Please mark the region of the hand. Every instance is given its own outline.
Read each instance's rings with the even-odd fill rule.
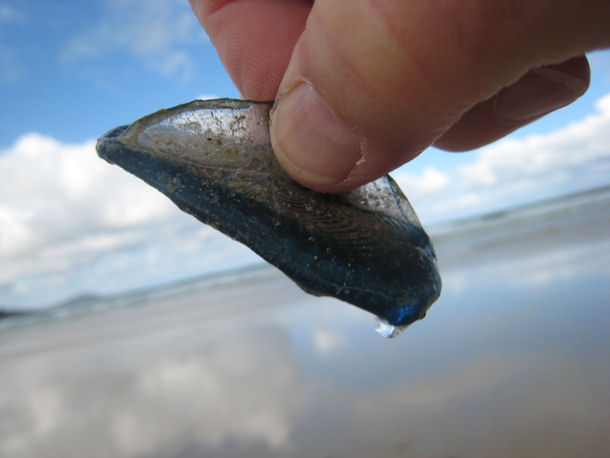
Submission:
[[[606,0],[316,0],[191,0],[192,7],[209,35],[231,77],[245,98],[276,101],[270,129],[273,148],[280,163],[293,178],[311,188],[326,192],[342,192],[375,179],[418,155],[430,145],[459,152],[485,145],[554,110],[571,103],[585,92],[589,83],[589,68],[584,52],[610,46],[610,2]]]

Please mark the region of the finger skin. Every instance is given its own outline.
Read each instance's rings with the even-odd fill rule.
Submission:
[[[467,151],[488,144],[545,115],[547,111],[523,120],[507,120],[498,114],[498,100],[507,89],[503,89],[487,100],[477,104],[461,116],[459,120],[455,123],[434,143],[436,147],[455,152]],[[590,71],[587,59],[582,55],[562,63],[538,68],[527,73],[521,80],[534,77],[541,70],[553,69],[559,71],[559,75],[566,79],[566,75],[577,75],[571,83],[581,88],[576,88],[580,93],[584,93],[588,87],[590,80]],[[532,84],[533,91],[537,89],[537,84]],[[515,88],[516,84],[508,88]]]
[[[274,100],[281,80],[284,74],[296,42],[304,29],[312,2],[307,0],[190,0],[191,6],[218,52],[223,64],[244,98],[253,100],[268,101]]]
[[[313,86],[340,119],[354,130],[366,148],[343,179],[335,183],[317,182],[309,178],[325,171],[325,164],[319,158],[332,155],[331,151],[320,153],[321,146],[316,143],[316,152],[306,152],[306,145],[298,145],[302,155],[291,164],[282,160],[283,147],[290,146],[290,136],[275,136],[284,139],[284,145],[274,145],[280,161],[291,175],[305,185],[324,192],[344,191],[371,180],[411,159],[440,138],[455,124],[457,129],[441,143],[448,148],[465,146],[451,143],[467,123],[457,123],[466,113],[484,103],[504,88],[517,82],[532,68],[559,63],[577,56],[588,50],[608,45],[610,34],[607,26],[610,13],[608,2],[594,1],[583,3],[567,1],[532,0],[527,2],[508,0],[427,1],[353,0],[348,10],[334,0],[318,0],[314,5],[305,30],[296,46],[280,89],[279,100],[304,81]],[[493,119],[466,133],[470,138],[469,147],[478,146],[498,136],[497,122]],[[317,155],[315,163],[307,162],[307,155]],[[493,110],[480,113],[483,118],[494,115]],[[298,173],[304,168],[308,173]]]
[[[413,158],[431,144],[447,149],[460,151],[484,145],[545,114],[544,110],[533,111],[534,116],[515,119],[500,115],[499,100],[506,100],[508,94],[528,94],[516,89],[536,71],[557,68],[557,74],[567,70],[568,89],[575,99],[587,89],[589,76],[584,52],[610,46],[610,2],[603,0],[570,1],[566,0],[409,0],[350,0],[349,7],[337,0],[300,1],[296,0],[239,0],[229,1],[191,0],[194,9],[218,50],[224,64],[244,97],[263,100],[276,99],[276,113],[282,113],[282,103],[295,88],[305,82],[321,96],[331,112],[323,121],[336,117],[355,135],[355,140],[342,142],[360,148],[341,180],[321,183],[310,178],[341,163],[340,152],[324,146],[319,139],[309,145],[290,141],[290,135],[274,135],[275,118],[271,126],[274,149],[286,171],[304,185],[324,192],[340,192],[372,180]],[[306,139],[320,137],[325,125],[315,125],[315,117],[290,124]],[[297,160],[284,161],[286,147],[296,149]],[[519,113],[519,98],[511,104]],[[524,97],[524,106],[532,105]]]

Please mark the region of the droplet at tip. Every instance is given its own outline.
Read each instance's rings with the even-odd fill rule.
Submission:
[[[381,318],[377,317],[376,319],[375,330],[378,334],[385,338],[393,338],[399,335],[407,326],[396,326],[391,324],[385,320]]]

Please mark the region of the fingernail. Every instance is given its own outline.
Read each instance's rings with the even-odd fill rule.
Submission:
[[[589,81],[588,73],[583,75],[582,69],[564,66],[559,70],[559,66],[549,67],[544,67],[532,70],[511,86],[502,90],[496,98],[495,110],[499,119],[511,123],[529,121],[569,104],[581,96],[587,90]]]
[[[361,157],[360,142],[355,131],[341,120],[312,86],[306,82],[301,82],[288,92],[280,97],[272,113],[270,130],[273,149],[282,167],[294,178],[305,184],[335,184],[346,178]]]

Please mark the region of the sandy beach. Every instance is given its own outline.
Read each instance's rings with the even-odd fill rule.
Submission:
[[[0,457],[303,456],[363,457],[380,456],[537,456],[608,456],[610,415],[610,307],[610,191],[593,196],[537,206],[435,229],[433,234],[444,284],[443,294],[425,318],[394,339],[383,339],[374,332],[374,316],[336,300],[309,296],[272,267],[261,267],[234,275],[134,297],[127,305],[8,327],[0,331]]]

